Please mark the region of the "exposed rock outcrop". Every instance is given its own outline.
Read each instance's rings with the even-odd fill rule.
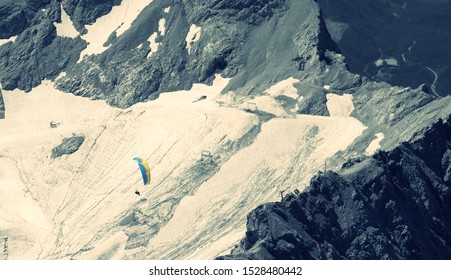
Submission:
[[[51,0],[4,0],[0,2],[0,39],[10,38],[11,37],[19,34],[31,25],[34,18],[39,10],[40,9],[51,2]]]
[[[242,53],[243,48],[252,29],[273,17],[282,13],[285,8],[285,0],[237,1],[173,1],[156,0],[142,11],[129,30],[117,38],[113,35],[108,42],[109,48],[101,54],[87,58],[68,71],[68,75],[57,82],[59,88],[78,95],[107,100],[110,104],[120,107],[127,107],[139,102],[157,98],[160,92],[188,89],[196,82],[210,82],[216,73],[221,72],[223,76],[230,77],[235,75],[243,68],[247,58]],[[200,30],[198,41],[189,48],[185,39],[188,35],[191,26],[198,26]],[[158,49],[151,49],[148,39],[153,34],[157,34]],[[167,29],[164,35],[159,31],[159,19],[164,19]],[[167,14],[164,9],[169,7]],[[85,78],[80,80],[80,75]]]
[[[61,144],[56,147],[52,149],[51,154],[52,152],[52,158],[57,158],[62,156],[63,155],[69,155],[75,153],[79,148],[85,140],[85,136],[81,135],[73,135],[75,136],[65,138],[63,139]]]
[[[86,32],[86,28],[83,26],[95,23],[96,19],[110,12],[113,6],[121,4],[121,0],[62,0],[62,4],[64,9],[71,18],[74,24],[74,27],[83,34]]]
[[[29,91],[40,84],[42,80],[46,79],[53,80],[66,68],[75,64],[81,51],[86,45],[80,38],[70,38],[57,36],[56,30],[54,22],[60,20],[60,5],[55,1],[47,6],[45,10],[40,10],[35,13],[33,18],[28,21],[28,25],[17,37],[15,41],[0,46],[0,81],[5,90],[12,90],[17,88],[25,91]]]
[[[249,214],[246,236],[230,254],[218,258],[223,259],[447,259],[451,258],[451,203],[450,161],[451,147],[451,117],[446,121],[440,121],[424,133],[423,137],[411,143],[403,143],[400,147],[388,152],[382,151],[369,158],[347,163],[339,173],[327,172],[314,177],[309,188],[298,195],[291,194],[281,202],[262,205]]]

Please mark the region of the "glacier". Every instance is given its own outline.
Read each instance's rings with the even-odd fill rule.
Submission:
[[[226,251],[241,238],[244,230],[246,213],[265,201],[277,200],[281,192],[303,187],[316,172],[323,167],[325,159],[346,148],[364,131],[365,126],[354,118],[295,115],[291,118],[277,117],[262,121],[257,113],[244,110],[232,102],[226,103],[220,92],[230,80],[218,76],[211,86],[196,84],[191,90],[163,94],[154,102],[137,104],[127,109],[112,108],[103,101],[94,101],[64,93],[55,89],[52,82],[46,81],[26,95],[18,90],[3,92],[8,117],[0,122],[0,128],[4,134],[0,141],[1,159],[0,184],[2,192],[2,217],[0,226],[3,234],[10,236],[10,259],[108,258],[210,259]],[[75,133],[85,135],[86,139],[77,152],[53,160],[49,152],[64,137]],[[134,189],[142,183],[132,158],[136,156],[146,157],[151,165],[153,179],[150,188],[140,188],[143,197],[133,195]],[[209,150],[214,162],[200,162],[202,150]],[[206,96],[205,100],[193,103],[200,96]],[[50,122],[58,123],[58,127],[51,127]],[[83,115],[79,111],[90,112]]]

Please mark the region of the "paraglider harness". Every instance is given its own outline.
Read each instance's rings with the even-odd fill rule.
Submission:
[[[137,190],[136,189],[135,194],[138,194],[136,195],[140,196],[140,192]]]

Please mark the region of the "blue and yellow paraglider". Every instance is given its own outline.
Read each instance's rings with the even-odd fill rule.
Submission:
[[[138,165],[142,175],[144,185],[149,185],[151,181],[151,177],[149,165],[145,159],[138,157],[136,157],[132,159],[136,161],[137,161]],[[137,190],[134,192],[138,195],[140,195],[139,191]]]

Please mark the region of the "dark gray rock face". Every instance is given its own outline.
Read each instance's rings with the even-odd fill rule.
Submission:
[[[79,54],[86,45],[80,38],[66,38],[56,36],[56,29],[53,22],[60,20],[60,7],[58,2],[54,1],[46,7],[45,11],[40,10],[35,14],[33,19],[29,23],[29,27],[24,30],[17,38],[14,42],[0,46],[0,81],[5,90],[12,90],[18,88],[22,90],[29,91],[40,84],[43,79],[54,79],[66,68],[74,64],[78,60]]]
[[[0,81],[4,89],[11,90],[18,88],[22,90],[28,91],[40,84],[42,80],[47,79],[54,80],[62,71],[76,64],[82,49],[86,48],[86,43],[79,38],[57,37],[54,22],[61,22],[61,4],[72,19],[76,28],[83,32],[83,25],[92,23],[99,17],[109,12],[113,5],[120,4],[118,0],[105,1],[101,0],[81,1],[77,0],[51,1],[5,1],[0,1],[0,38],[8,38],[14,35],[18,35],[14,42],[0,46]]]
[[[117,38],[113,33],[107,43],[109,49],[97,56],[91,56],[67,71],[68,75],[57,82],[58,88],[78,95],[107,100],[110,104],[120,107],[127,107],[139,102],[157,98],[160,92],[184,89],[189,89],[194,82],[210,82],[215,73],[221,72],[223,76],[230,77],[242,70],[246,59],[241,53],[250,29],[283,12],[285,1],[279,0],[241,1],[168,1],[156,0],[143,10],[130,29]],[[158,32],[158,21],[162,18],[166,19],[167,33],[157,38],[159,43],[158,51],[150,49],[148,39],[154,32]],[[192,23],[202,28],[200,39],[189,52],[185,38]],[[163,12],[163,8],[171,6],[170,13]],[[148,57],[150,50],[153,54]],[[80,76],[86,77],[80,80]]]
[[[54,80],[63,70],[68,74],[57,81],[57,87],[62,90],[94,99],[105,99],[109,104],[124,108],[140,102],[157,98],[160,92],[188,89],[196,82],[210,82],[217,72],[226,77],[235,77],[226,90],[239,90],[244,94],[260,93],[275,82],[297,74],[306,79],[316,79],[321,72],[321,61],[337,64],[336,71],[344,67],[343,58],[335,53],[339,51],[328,34],[318,9],[312,0],[295,1],[291,0],[227,1],[168,1],[156,0],[144,9],[128,30],[117,38],[113,32],[106,44],[110,47],[101,54],[88,57],[80,63],[75,63],[86,43],[79,38],[58,38],[53,22],[60,22],[60,9],[61,5],[79,30],[83,31],[83,25],[94,22],[96,18],[108,12],[119,1],[95,1],[67,0],[46,2],[45,11],[38,10],[15,42],[0,46],[0,81],[5,89],[11,90],[16,88],[29,91],[44,79]],[[302,88],[305,100],[298,112],[327,115],[324,99],[317,98],[318,88]],[[148,38],[157,31],[160,18],[166,19],[167,32],[158,36],[159,50],[151,50]],[[185,38],[192,24],[202,27],[200,39],[188,50]],[[165,13],[162,9],[171,6],[170,13]]]
[[[29,91],[40,84],[43,79],[54,79],[67,67],[74,64],[78,60],[79,52],[85,47],[85,43],[78,38],[76,39],[56,37],[56,31],[54,25],[49,21],[42,21],[37,25],[23,32],[14,42],[0,48],[0,80],[5,90],[12,90],[18,88],[25,91]]]
[[[79,136],[74,136],[66,138],[63,139],[61,144],[56,147],[52,149],[51,153],[52,153],[51,157],[53,158],[57,158],[62,156],[63,155],[69,155],[75,153],[79,148],[85,140],[85,136],[81,135],[77,135]]]
[[[371,158],[350,162],[338,173],[328,172],[314,177],[309,188],[298,195],[290,194],[281,202],[262,205],[249,214],[246,236],[230,255],[219,257],[221,259],[451,259],[451,183],[449,179],[451,144],[451,117],[446,121],[440,121],[425,132],[422,138],[412,143],[403,143],[400,147],[388,152],[379,152]]]
[[[85,25],[94,23],[96,19],[110,12],[113,6],[121,4],[121,0],[62,0],[62,4],[66,12],[71,18],[73,22],[76,29],[83,34],[86,30]]]
[[[38,11],[43,7],[51,2],[51,0],[0,0],[0,39],[10,38],[12,36],[19,34],[32,24],[32,21]]]
[[[323,12],[329,31],[345,56],[351,71],[368,77],[374,80],[387,82],[393,85],[408,86],[415,88],[424,83],[432,94],[435,93],[444,96],[450,94],[451,81],[449,77],[451,72],[451,53],[442,46],[451,44],[451,19],[448,14],[451,9],[451,1],[445,0],[432,0],[428,1],[418,0],[407,1],[399,0],[390,1],[380,0],[371,1],[349,0],[340,1],[328,0],[316,0]],[[380,59],[389,59],[386,64],[381,61],[379,66],[374,63]]]
[[[77,63],[81,50],[87,45],[82,39],[61,38],[56,35],[53,23],[60,21],[60,6],[68,13],[77,29],[83,32],[85,24],[91,24],[99,17],[109,12],[120,1],[106,0],[65,0],[61,2],[54,0],[45,6],[46,11],[37,10],[33,18],[14,42],[0,46],[0,81],[5,89],[11,90],[17,88],[29,91],[44,79],[54,80],[63,70],[68,74],[56,82],[57,89],[94,99],[103,99],[113,106],[125,108],[136,103],[155,99],[163,92],[188,89],[196,82],[209,83],[218,72],[224,77],[233,77],[224,91],[234,91],[244,95],[259,95],[276,82],[292,77],[299,79],[301,83],[296,86],[304,98],[297,113],[307,114],[328,115],[322,85],[329,84],[339,93],[358,93],[362,105],[372,96],[383,94],[390,85],[367,86],[368,80],[347,71],[344,57],[336,43],[332,40],[317,4],[312,0],[207,1],[155,0],[140,13],[130,28],[118,37],[113,32],[105,44],[109,48],[100,54],[88,57]],[[193,24],[202,28],[199,40],[188,50],[185,38]],[[159,48],[152,50],[148,38],[156,32]],[[165,18],[166,33],[160,34],[159,20]],[[168,6],[171,10],[167,13],[162,10]]]
[[[60,22],[60,6],[66,11],[81,34],[86,31],[84,25],[94,23],[96,19],[110,12],[113,6],[121,4],[121,0],[64,0],[18,1],[1,0],[0,5],[0,38],[20,34],[15,42],[0,46],[0,79],[5,89],[19,88],[28,91],[39,84],[42,79],[54,79],[61,71],[67,71],[67,76],[57,82],[58,88],[71,93],[96,99],[105,99],[109,104],[120,107],[127,107],[138,102],[156,99],[161,92],[188,89],[196,82],[210,82],[217,72],[226,77],[234,77],[225,90],[239,90],[243,94],[258,94],[275,82],[292,76],[316,85],[329,80],[334,88],[344,90],[362,85],[362,77],[346,72],[342,50],[346,57],[346,61],[354,72],[379,80],[392,82],[401,76],[390,73],[401,69],[405,63],[418,70],[404,70],[416,82],[400,84],[413,85],[424,84],[423,89],[431,93],[438,92],[446,81],[440,77],[447,73],[446,66],[435,67],[448,55],[443,55],[439,61],[420,63],[419,59],[438,56],[426,55],[419,50],[426,50],[423,33],[417,41],[411,32],[406,35],[417,43],[391,40],[390,32],[384,32],[367,40],[361,40],[365,34],[370,34],[382,24],[393,23],[394,14],[400,14],[400,21],[406,20],[408,15],[425,8],[414,8],[412,4],[405,7],[399,2],[346,0],[343,5],[327,0],[318,0],[322,13],[313,0],[264,0],[214,1],[156,0],[143,10],[129,30],[118,37],[113,33],[105,44],[109,47],[104,53],[87,58],[77,64],[78,57],[85,44],[84,40],[56,37],[53,22]],[[304,101],[299,109],[299,113],[328,115],[322,98],[316,98],[322,94],[317,88],[308,85],[303,87]],[[387,50],[392,48],[390,42],[398,46],[396,53],[387,52],[383,58],[396,57],[400,67],[375,66],[377,46],[386,46]],[[199,41],[188,51],[185,37],[192,23],[203,28]],[[151,50],[148,40],[151,34],[158,31],[158,21],[162,18],[166,19],[167,33],[158,35],[157,40],[160,44],[158,50]],[[431,1],[431,14],[435,14],[448,4]],[[364,48],[353,48],[358,40],[370,43]],[[447,38],[447,27],[439,24],[441,34]],[[332,71],[326,75],[324,71],[324,64],[329,65]],[[366,12],[348,14],[356,8]],[[168,14],[161,9],[171,6]],[[434,72],[438,75],[433,88]],[[411,50],[397,51],[409,46]],[[423,27],[419,19],[418,28]]]
[[[219,18],[223,21],[236,22],[244,22],[251,25],[257,25],[286,9],[286,0],[244,0],[234,1],[220,0],[212,1],[196,0],[192,1],[188,0],[182,0],[188,12],[187,15],[189,21],[194,22],[203,22],[211,20],[213,18]]]

